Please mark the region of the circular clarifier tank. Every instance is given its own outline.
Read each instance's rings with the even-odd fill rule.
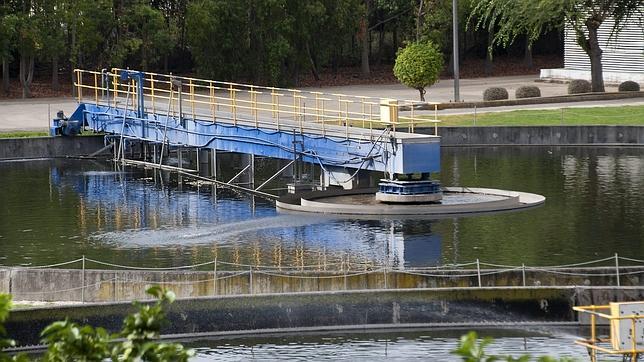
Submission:
[[[376,197],[377,189],[371,188],[348,190],[336,190],[316,191],[283,196],[275,203],[279,211],[347,215],[388,216],[433,216],[438,217],[458,214],[462,215],[517,210],[538,206],[544,204],[546,198],[541,195],[523,192],[484,188],[452,187],[442,187],[442,201],[430,203],[415,203],[395,204],[379,202]]]

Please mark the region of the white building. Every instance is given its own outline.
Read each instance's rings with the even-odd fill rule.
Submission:
[[[635,81],[644,84],[644,19],[642,14],[637,14],[626,21],[622,30],[617,34],[611,34],[613,20],[606,20],[599,29],[598,33],[601,47],[603,51],[602,58],[604,83],[620,83],[627,80]],[[589,56],[577,44],[574,30],[568,24],[564,31],[564,68],[554,69],[541,69],[540,79],[591,79]]]

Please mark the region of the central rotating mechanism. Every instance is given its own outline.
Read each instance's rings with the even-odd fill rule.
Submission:
[[[443,195],[438,181],[430,179],[430,173],[415,173],[411,174],[394,174],[392,179],[381,179],[379,183],[379,189],[375,196],[376,200],[383,203],[434,203],[438,202],[442,199]]]

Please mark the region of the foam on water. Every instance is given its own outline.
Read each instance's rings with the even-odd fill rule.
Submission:
[[[213,225],[206,225],[153,229],[132,229],[121,231],[102,232],[91,235],[90,239],[102,242],[110,243],[125,247],[158,246],[181,245],[194,245],[216,243],[220,245],[226,245],[239,240],[242,235],[269,229],[305,226],[325,222],[329,219],[309,216],[278,215],[273,217],[268,217],[237,221]]]

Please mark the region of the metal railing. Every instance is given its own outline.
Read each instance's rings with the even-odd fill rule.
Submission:
[[[306,264],[302,261],[295,266],[248,264],[227,262],[216,259],[196,264],[171,267],[156,267],[132,266],[106,262],[84,257],[67,262],[38,266],[3,267],[10,277],[23,270],[56,270],[61,267],[68,271],[75,264],[80,275],[76,282],[67,279],[64,286],[45,290],[13,291],[25,300],[32,296],[37,299],[55,299],[54,295],[64,295],[75,292],[79,301],[86,302],[86,290],[95,292],[105,284],[111,285],[118,290],[129,284],[135,289],[144,290],[146,285],[159,285],[173,286],[210,284],[213,290],[202,295],[222,295],[220,281],[233,278],[245,292],[235,292],[227,294],[256,294],[261,286],[267,287],[265,283],[257,282],[258,278],[285,278],[294,282],[317,281],[316,285],[322,283],[336,283],[338,289],[355,290],[350,285],[355,279],[364,277],[372,283],[358,289],[383,289],[398,288],[395,281],[399,278],[411,277],[423,286],[432,279],[437,288],[450,288],[455,286],[476,288],[493,287],[567,286],[571,279],[585,286],[591,278],[600,278],[601,285],[621,286],[620,279],[644,274],[644,260],[616,256],[573,264],[545,266],[505,265],[486,263],[479,260],[467,263],[423,267],[405,268],[382,264],[352,261],[348,257],[335,261]],[[87,281],[85,276],[90,271],[94,274],[108,276],[107,279]],[[196,272],[189,279],[187,274],[181,274],[173,280],[167,276],[167,272]],[[141,280],[129,272],[154,272]],[[566,284],[557,284],[557,277],[564,278]],[[555,284],[545,284],[552,277]],[[620,261],[627,262],[632,265],[620,265]],[[509,279],[501,275],[515,275]],[[99,268],[87,268],[93,264]]]
[[[634,362],[639,360],[639,355],[643,353],[642,343],[641,320],[644,319],[644,315],[637,313],[625,315],[619,312],[619,305],[623,303],[610,303],[612,305],[603,305],[579,306],[573,307],[573,310],[590,316],[590,331],[591,335],[589,339],[578,339],[574,343],[588,348],[591,362],[597,362],[597,356],[598,352],[614,355],[623,355],[622,360],[625,361],[629,360]],[[597,331],[597,319],[604,319],[610,323],[610,335],[607,337],[600,337]],[[621,327],[628,327],[627,335],[622,335]],[[638,304],[644,304],[644,302],[634,302]],[[635,304],[633,303],[624,303],[622,304]],[[625,321],[628,325],[623,325]],[[608,311],[608,314],[603,312]]]
[[[340,127],[347,137],[355,133],[364,133],[389,127],[394,131],[414,133],[418,127],[433,127],[434,135],[438,135],[437,105],[432,103],[435,109],[434,119],[418,116],[416,109],[427,104],[408,100],[401,101],[362,96],[260,86],[146,72],[142,74],[142,83],[139,87],[134,80],[121,79],[120,74],[124,69],[115,68],[101,72],[74,69],[77,100],[116,108],[136,109],[140,96],[146,102],[145,111],[151,113],[211,122],[222,122],[235,125],[240,124],[279,130],[285,126],[293,127],[324,134],[333,130],[336,135]],[[409,115],[401,115],[401,110],[407,110]],[[142,90],[143,94],[138,94],[137,89]]]

